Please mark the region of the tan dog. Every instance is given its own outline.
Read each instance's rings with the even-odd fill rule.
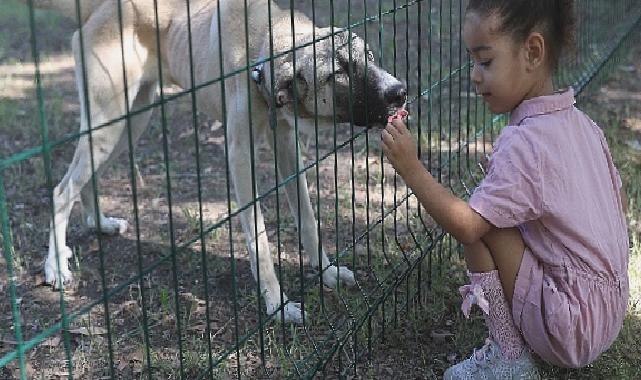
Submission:
[[[120,15],[116,0],[81,0],[82,45],[78,30],[73,37],[72,44],[81,110],[81,132],[127,114],[126,100],[130,111],[138,110],[155,101],[160,81],[158,59],[162,61],[162,84],[176,84],[185,89],[192,88],[192,67],[196,85],[220,77],[220,57],[225,74],[270,56],[268,0],[248,0],[247,10],[243,1],[190,0],[190,17],[193,48],[193,62],[189,55],[187,2],[182,0],[148,0],[121,0]],[[278,169],[281,179],[295,174],[297,160],[293,110],[295,105],[301,122],[315,118],[331,124],[334,114],[338,122],[352,122],[359,126],[382,124],[406,102],[405,88],[398,80],[375,65],[373,56],[362,39],[343,31],[331,36],[329,28],[316,28],[315,59],[313,45],[296,49],[295,56],[290,53],[254,66],[249,75],[242,73],[225,80],[230,171],[238,204],[242,206],[253,201],[247,104],[252,97],[252,121],[257,136],[269,132],[270,104],[275,108],[278,121],[276,128],[279,138]],[[92,173],[90,145],[86,134],[80,138],[69,170],[54,191],[55,214],[52,221],[48,255],[44,269],[47,282],[58,288],[73,280],[67,263],[73,252],[66,246],[66,230],[73,203],[80,195],[87,224],[106,233],[121,233],[128,227],[125,220],[100,215],[96,224],[93,187],[89,183]],[[301,217],[301,239],[312,265],[322,270],[324,283],[333,287],[339,282],[350,285],[355,283],[353,273],[346,268],[331,265],[322,247],[319,263],[319,241],[305,175],[298,175],[298,185],[292,181],[284,189],[294,218]],[[273,266],[260,205],[242,211],[241,220],[247,241],[252,271],[256,278],[257,264],[260,271],[260,286],[269,314],[281,306],[281,290]],[[92,132],[94,167],[98,174],[128,145],[128,137],[124,120]],[[291,14],[272,5],[273,54],[292,49]],[[198,91],[198,105],[213,119],[222,119],[220,81]],[[296,47],[312,42],[312,33],[315,27],[307,17],[297,13],[295,17]],[[36,6],[56,9],[75,20],[77,13],[75,0],[34,0]],[[148,126],[151,109],[132,117],[130,121],[133,139],[137,139]],[[300,306],[283,295],[285,320],[302,321]],[[245,16],[248,22],[249,45],[246,47]],[[349,47],[353,49],[351,65],[349,59]],[[350,87],[353,100],[350,113]]]

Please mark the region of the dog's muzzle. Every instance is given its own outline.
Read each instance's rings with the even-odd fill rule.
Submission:
[[[400,84],[393,85],[386,89],[384,93],[384,98],[386,103],[391,107],[401,108],[405,103],[407,99],[407,90],[403,84],[399,83]]]
[[[407,99],[407,87],[394,78],[390,76],[387,79],[390,83],[383,89],[379,90],[379,97],[368,99],[367,111],[368,109],[367,124],[367,128],[380,127],[384,127],[388,121],[390,117],[396,116],[401,110],[405,110]]]

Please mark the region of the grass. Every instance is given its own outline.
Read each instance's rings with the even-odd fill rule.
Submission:
[[[3,4],[0,8],[0,19],[3,20],[3,25],[13,32],[10,34],[0,33],[0,62],[5,62],[12,63],[16,60],[30,60],[31,56],[29,19],[29,15],[22,3],[16,0],[3,0]],[[68,22],[63,22],[63,17],[57,14],[50,12],[36,10],[35,15],[35,24],[39,34],[39,42],[40,51],[46,53],[57,52],[66,49],[69,42],[69,38],[60,38],[63,33],[67,33],[72,30]],[[16,41],[22,41],[17,44]]]

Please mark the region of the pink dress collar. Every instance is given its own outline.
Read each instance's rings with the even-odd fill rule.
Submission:
[[[510,114],[510,125],[519,125],[525,119],[536,116],[550,113],[573,107],[576,102],[573,89],[570,88],[565,90],[549,95],[527,99],[520,103]]]

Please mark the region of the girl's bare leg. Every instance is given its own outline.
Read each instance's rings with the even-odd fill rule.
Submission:
[[[527,346],[513,318],[511,304],[516,278],[522,261],[525,245],[518,229],[493,229],[477,242],[465,246],[465,256],[468,268],[469,285],[462,286],[459,290],[463,298],[462,308],[465,315],[469,317],[470,307],[474,304],[478,305],[483,311],[488,330],[489,339],[484,346],[473,354],[471,358],[448,369],[444,375],[444,379],[468,379],[481,373],[486,375],[482,377],[494,378],[499,374],[510,373],[509,377],[530,378],[538,378],[536,366],[527,350]],[[500,350],[500,355],[494,351],[495,346]]]
[[[510,228],[504,229],[494,228],[476,243],[464,246],[464,255],[469,272],[488,272],[496,269],[499,271],[499,275],[507,301],[511,304],[516,279],[520,266],[522,260],[525,247],[520,231],[516,228]]]

